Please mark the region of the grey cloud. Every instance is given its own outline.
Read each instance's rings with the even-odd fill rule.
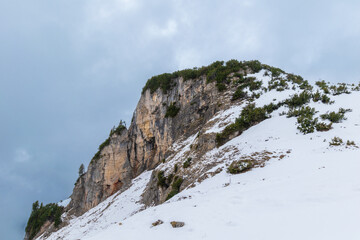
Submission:
[[[227,60],[233,58],[250,60],[255,59],[304,76],[312,80],[324,79],[330,81],[359,81],[360,30],[359,3],[355,1],[286,1],[282,0],[268,1],[263,0],[245,1],[156,0],[152,1],[138,0],[127,0],[47,1],[43,0],[29,1],[0,1],[0,110],[0,191],[0,235],[7,239],[19,239],[23,234],[23,229],[33,201],[56,202],[69,196],[76,178],[78,166],[82,163],[87,164],[101,142],[106,138],[111,127],[123,119],[129,123],[143,85],[148,78],[154,75],[187,67],[206,65],[216,60]],[[26,150],[30,157],[23,153],[15,154],[20,149]]]

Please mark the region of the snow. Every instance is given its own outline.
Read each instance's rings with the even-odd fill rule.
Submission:
[[[265,168],[258,168],[244,174],[230,175],[224,171],[206,180],[194,188],[188,189],[182,192],[168,202],[159,206],[149,208],[125,220],[121,226],[114,225],[90,238],[91,240],[102,239],[118,239],[122,236],[128,239],[191,239],[233,239],[235,236],[242,239],[347,239],[358,239],[360,232],[358,225],[360,221],[360,179],[358,174],[360,169],[359,150],[340,147],[340,152],[328,147],[328,143],[323,143],[323,139],[328,137],[328,133],[316,133],[311,136],[297,134],[293,124],[293,119],[289,119],[284,116],[270,119],[250,129],[239,137],[227,143],[223,148],[233,145],[251,146],[252,151],[247,147],[248,152],[266,148],[270,150],[281,148],[291,148],[291,154],[282,160],[271,160]],[[178,229],[173,229],[169,223],[174,220],[185,222],[185,227]],[[346,137],[358,139],[360,129],[353,129],[353,134]],[[151,227],[151,223],[159,219],[165,223],[156,227]],[[349,128],[349,122],[343,121],[341,129]],[[359,112],[357,112],[357,119],[359,123]],[[344,136],[339,130],[338,135]],[[265,136],[270,140],[266,141]]]
[[[57,232],[51,235],[48,239],[52,239],[56,240],[61,239],[87,239],[100,232],[104,231],[113,225],[119,226],[118,224],[122,222],[125,219],[131,216],[137,212],[143,209],[144,206],[139,202],[142,194],[150,178],[152,171],[148,171],[143,173],[132,181],[132,186],[121,194],[115,194],[81,216],[71,220],[69,225],[61,229]]]
[[[212,127],[208,129],[205,133],[218,133],[222,131],[226,126],[226,124],[229,124],[235,121],[241,111],[245,105],[244,103],[242,104],[233,106],[228,109],[224,111],[222,111],[216,114],[210,121],[214,121],[216,122]]]
[[[134,240],[153,239],[232,239],[236,238],[250,240],[274,239],[279,240],[317,240],[321,239],[332,240],[344,239],[351,240],[359,240],[360,230],[358,226],[360,219],[360,148],[340,146],[330,148],[329,141],[335,136],[360,144],[360,110],[357,106],[360,101],[360,92],[354,92],[348,95],[330,96],[336,102],[331,105],[311,102],[309,106],[317,108],[317,116],[328,111],[336,111],[340,108],[350,108],[354,111],[346,113],[347,120],[333,125],[333,129],[327,132],[319,132],[303,135],[296,129],[296,119],[278,115],[285,109],[279,109],[273,113],[271,118],[260,123],[218,148],[212,150],[205,155],[206,162],[217,162],[216,168],[223,167],[222,172],[199,183],[195,187],[186,189],[165,203],[145,209],[139,202],[152,171],[145,172],[133,181],[133,185],[124,192],[109,198],[79,218],[74,218],[69,225],[53,235],[48,239],[116,240],[121,238]],[[234,159],[264,151],[274,155],[263,168],[255,168],[243,174],[233,175],[226,172],[226,168]],[[240,114],[244,102],[218,114],[211,119],[214,123],[207,133],[221,131],[224,127],[222,123],[232,121]],[[178,150],[172,160],[161,165],[158,169],[172,167],[178,159],[183,159],[197,136],[193,135],[174,144],[173,149]],[[254,102],[259,106],[284,100],[299,90],[288,90],[278,92],[274,90],[264,94]],[[171,221],[185,221],[185,227],[175,229],[170,226]],[[152,223],[160,219],[165,222],[161,225],[152,228]],[[262,78],[265,83],[269,80],[261,73],[257,73],[256,78]],[[286,157],[280,158],[281,153]]]

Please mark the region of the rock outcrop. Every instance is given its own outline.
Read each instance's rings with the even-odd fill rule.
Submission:
[[[121,134],[113,134],[110,138],[110,144],[103,148],[98,159],[93,159],[89,165],[87,171],[78,181],[75,186],[68,209],[76,215],[80,215],[96,205],[114,193],[122,189],[126,189],[133,178],[137,176],[145,170],[152,169],[158,165],[161,161],[167,157],[167,151],[173,142],[181,136],[187,137],[195,133],[220,109],[223,102],[225,92],[219,92],[214,82],[210,83],[206,83],[206,76],[195,79],[185,80],[181,77],[174,79],[174,87],[170,90],[165,92],[159,88],[153,94],[149,89],[144,92],[141,97],[134,113],[129,129],[122,131]],[[165,117],[168,107],[173,104],[180,108],[178,114],[174,117]]]

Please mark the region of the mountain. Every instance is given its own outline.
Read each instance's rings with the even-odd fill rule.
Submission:
[[[145,86],[129,127],[122,122],[112,130],[91,161],[85,173],[79,176],[69,202],[62,203],[64,207],[56,205],[39,206],[35,204],[27,228],[26,239],[144,239],[218,239],[224,237],[251,239],[355,239],[360,235],[357,225],[360,219],[360,179],[358,175],[360,167],[359,155],[360,111],[357,107],[360,97],[360,85],[342,83],[334,85],[321,81],[312,85],[301,77],[255,61],[241,61],[231,60],[225,63],[219,61],[203,67],[162,74],[149,79]]]

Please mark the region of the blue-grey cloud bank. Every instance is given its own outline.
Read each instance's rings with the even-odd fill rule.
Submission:
[[[39,200],[45,203],[56,202],[69,196],[77,176],[77,170],[81,163],[87,165],[99,145],[107,136],[110,129],[122,119],[129,123],[143,86],[148,78],[154,75],[183,68],[206,65],[216,60],[248,60],[257,59],[263,62],[303,76],[312,81],[323,79],[334,82],[359,82],[360,44],[360,1],[339,1],[229,0],[225,1],[173,0],[111,0],[47,1],[43,0],[27,1],[14,0],[10,1],[0,0],[0,149],[0,235],[2,239],[21,239],[24,234],[24,229],[33,201]]]

